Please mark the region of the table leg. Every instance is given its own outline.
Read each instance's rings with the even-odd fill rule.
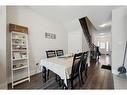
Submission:
[[[62,81],[60,77],[58,77],[60,76],[56,74],[55,79],[57,83],[58,83],[61,88],[62,84],[61,81],[62,83]]]
[[[46,67],[43,66],[42,76],[44,80],[42,81],[45,82],[46,82]]]
[[[50,70],[48,69],[46,73],[47,73],[46,78],[48,81],[49,79],[49,74]]]

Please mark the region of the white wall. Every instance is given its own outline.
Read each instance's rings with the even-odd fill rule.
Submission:
[[[7,87],[6,71],[6,7],[4,6],[0,6],[0,28],[1,26],[0,31],[0,89],[6,89]]]
[[[127,25],[126,20],[127,20],[126,13],[126,8],[118,8],[120,9],[116,9],[112,11],[112,71],[114,74],[118,74],[118,70],[117,72],[118,67],[122,66],[123,60],[124,50],[125,42],[127,37],[126,32],[127,32],[126,29]]]
[[[82,52],[82,33],[80,31],[76,30],[72,32],[68,32],[68,53],[75,53]]]
[[[75,53],[83,51],[82,50],[82,33],[80,24],[78,20],[79,19],[74,19],[72,20],[65,23],[64,22],[64,26],[66,30],[68,33],[68,53]]]
[[[85,37],[83,33],[83,31],[78,18],[76,19],[72,19],[74,20],[69,21],[66,23],[64,25],[65,28],[68,33],[68,52],[71,53],[75,53],[84,51],[88,51],[89,49],[88,44]]]
[[[45,51],[51,49],[63,49],[65,52],[66,54],[67,50],[67,33],[65,32],[63,27],[58,23],[56,23],[50,20],[48,20],[48,18],[42,16],[36,13],[36,12],[26,8],[27,7],[7,7],[7,22],[9,23],[13,23],[21,25],[26,26],[29,28],[29,42],[30,58],[30,70],[31,74],[37,73],[37,68],[36,63],[40,62],[41,59],[46,57]],[[44,35],[45,32],[53,33],[56,34],[56,39],[46,39]]]

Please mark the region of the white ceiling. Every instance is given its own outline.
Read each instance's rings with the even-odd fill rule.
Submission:
[[[30,6],[28,7],[35,11],[39,13],[39,14],[44,16],[48,18],[56,21],[61,23],[65,23],[74,19],[77,19],[87,16],[91,21],[96,28],[96,29],[101,30],[103,31],[104,29],[110,29],[109,25],[108,24],[108,28],[106,28],[106,25],[103,29],[103,27],[99,27],[99,25],[111,22],[111,13],[112,9],[114,9],[118,7],[119,6]]]

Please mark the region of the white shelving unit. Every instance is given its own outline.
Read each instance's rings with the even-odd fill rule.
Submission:
[[[28,45],[28,34],[24,32],[19,32],[11,31],[11,66],[12,82],[12,88],[16,85],[25,81],[30,81],[30,77],[29,64],[29,60]],[[15,72],[17,72],[22,70],[25,69],[26,69],[25,72],[27,76],[20,78],[22,79],[15,80]]]

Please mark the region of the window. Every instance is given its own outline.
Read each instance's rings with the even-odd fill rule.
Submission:
[[[99,48],[99,42],[98,40],[97,45]]]
[[[109,51],[109,42],[107,40],[106,45],[106,51]]]
[[[106,43],[102,42],[100,44],[100,49],[105,49],[105,44]]]

